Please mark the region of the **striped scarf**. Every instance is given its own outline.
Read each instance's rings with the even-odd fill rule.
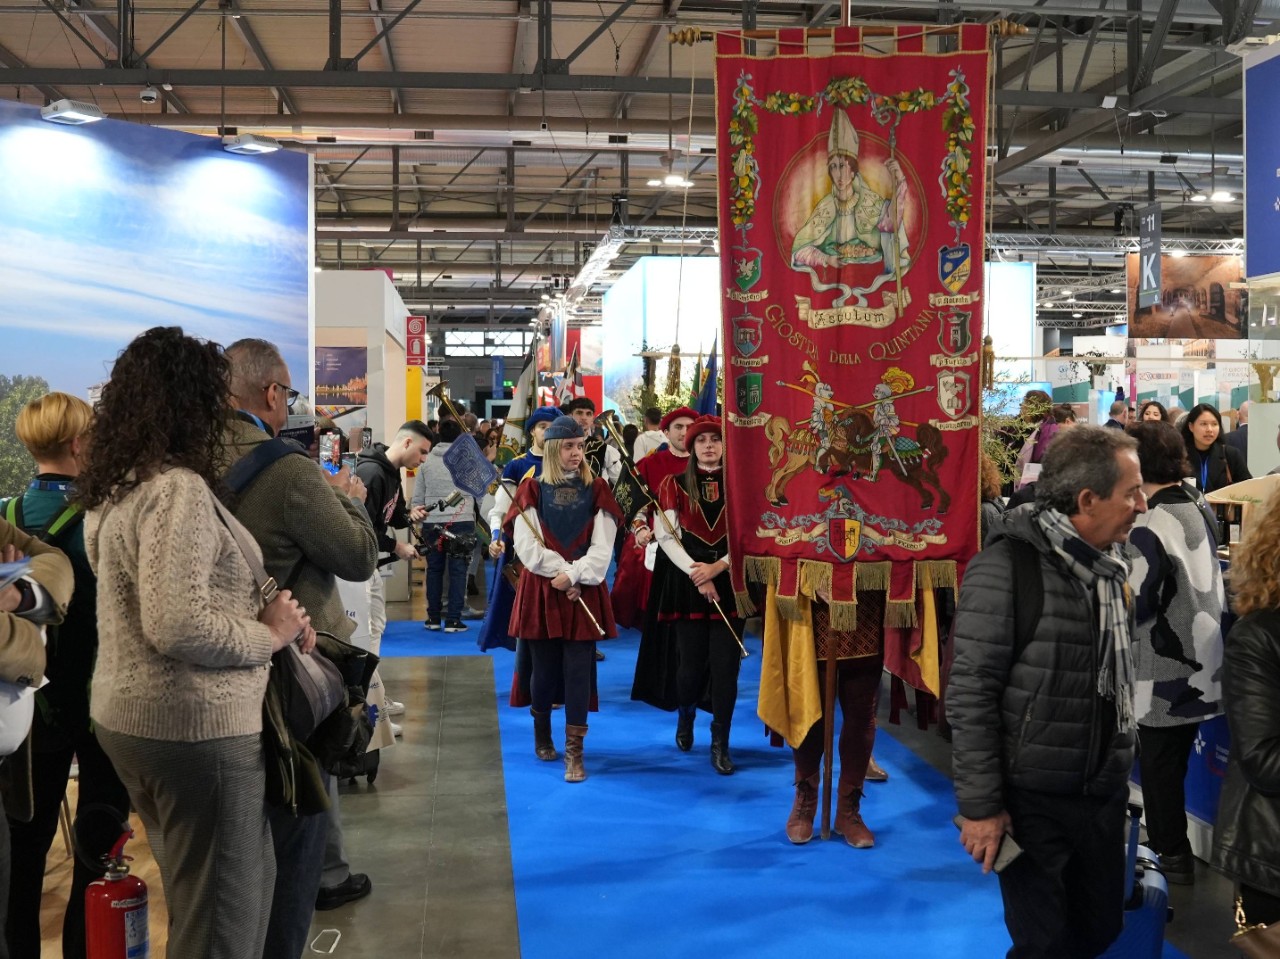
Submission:
[[[1119,732],[1133,732],[1136,728],[1133,700],[1134,670],[1130,647],[1131,641],[1128,608],[1129,595],[1127,581],[1129,568],[1118,547],[1113,545],[1104,553],[1082,540],[1066,515],[1054,509],[1042,509],[1035,514],[1038,523],[1054,552],[1072,574],[1097,594],[1099,614],[1100,668],[1097,679],[1097,693],[1115,703]]]

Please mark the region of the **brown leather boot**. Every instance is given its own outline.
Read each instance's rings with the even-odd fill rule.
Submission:
[[[865,776],[865,780],[869,782],[886,782],[889,778],[889,774],[875,761],[874,756],[870,756]]]
[[[583,739],[587,732],[588,726],[566,725],[566,742],[564,758],[565,768],[564,778],[566,782],[583,782],[587,777],[583,764]]]
[[[818,774],[814,774],[796,783],[796,792],[793,804],[786,826],[786,836],[793,844],[805,844],[811,840],[814,832],[813,826],[818,804],[820,778]]]
[[[837,786],[837,810],[832,832],[843,836],[848,844],[855,848],[872,848],[875,843],[874,835],[865,824],[860,815],[861,790],[855,787],[841,784]]]
[[[531,708],[530,713],[533,719],[535,743],[535,754],[540,761],[553,761],[559,758],[553,743],[550,719],[550,713],[541,713]]]

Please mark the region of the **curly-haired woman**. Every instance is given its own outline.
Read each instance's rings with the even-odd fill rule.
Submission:
[[[265,605],[236,535],[257,546],[230,514],[220,514],[212,489],[218,488],[223,434],[229,412],[228,365],[219,347],[184,335],[179,328],[154,328],[137,337],[118,358],[99,402],[78,494],[87,511],[84,546],[98,578],[99,652],[89,707],[98,737],[127,788],[159,864],[170,914],[169,955],[206,959],[260,957],[271,904],[275,866],[263,803],[262,706],[271,654],[297,640],[305,650],[315,643],[307,616],[285,591]]]
[[[1241,615],[1226,639],[1223,674],[1223,699],[1232,739],[1230,760],[1222,792],[1214,839],[1213,864],[1238,884],[1245,916],[1250,924],[1280,922],[1280,577],[1280,500],[1273,497],[1236,552],[1229,578],[1235,611]]]

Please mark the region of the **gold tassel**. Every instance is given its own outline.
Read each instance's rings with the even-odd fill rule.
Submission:
[[[985,390],[991,391],[995,390],[995,356],[992,335],[984,336],[982,353],[981,366],[982,385]]]
[[[854,602],[843,602],[837,603],[833,602],[830,606],[830,621],[832,629],[843,632],[851,632],[855,630],[857,625],[857,614],[858,604]]]
[[[888,592],[890,583],[892,564],[888,562],[878,562],[876,563],[858,563],[857,568],[857,574],[856,589],[861,590],[875,590]]]
[[[809,560],[802,560],[799,564],[799,575],[800,591],[810,598],[816,597],[821,589],[830,592],[832,585],[832,569],[830,564],[825,562]]]
[[[793,622],[798,622],[802,620],[801,609],[801,603],[797,597],[787,597],[777,594],[776,599],[777,608],[782,617]]]
[[[778,557],[760,556],[747,556],[744,561],[744,574],[747,579],[767,585],[776,585],[781,576],[781,561]]]
[[[676,395],[682,393],[680,382],[681,372],[680,346],[676,343],[672,348],[668,363],[666,390],[667,395]]]
[[[735,591],[735,598],[738,614],[745,619],[754,615],[757,611],[756,607],[750,598],[749,591]]]
[[[903,602],[890,600],[886,604],[885,626],[899,628],[914,628],[917,624],[916,606],[914,601]]]

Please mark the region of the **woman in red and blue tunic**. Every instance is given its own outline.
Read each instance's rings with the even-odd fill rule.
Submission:
[[[551,736],[550,714],[558,688],[563,688],[566,728],[565,781],[578,783],[586,778],[582,757],[587,717],[594,694],[596,640],[616,637],[617,633],[605,579],[611,560],[616,531],[623,517],[606,480],[595,477],[585,459],[583,429],[572,417],[561,416],[548,427],[545,435],[542,476],[527,479],[519,486],[504,525],[523,567],[508,630],[529,645],[533,667],[530,688],[537,758],[548,762],[557,758]]]
[[[701,416],[689,426],[685,441],[692,454],[683,473],[664,479],[657,496],[668,523],[659,518],[655,526],[658,544],[677,571],[659,594],[659,619],[674,623],[677,652],[676,687],[678,702],[677,747],[686,752],[692,748],[695,715],[709,685],[711,714],[711,764],[719,774],[730,775],[734,770],[727,742],[738,690],[740,649],[734,637],[741,634],[742,621],[729,612],[736,609],[730,581],[724,487],[722,426],[719,416]]]

